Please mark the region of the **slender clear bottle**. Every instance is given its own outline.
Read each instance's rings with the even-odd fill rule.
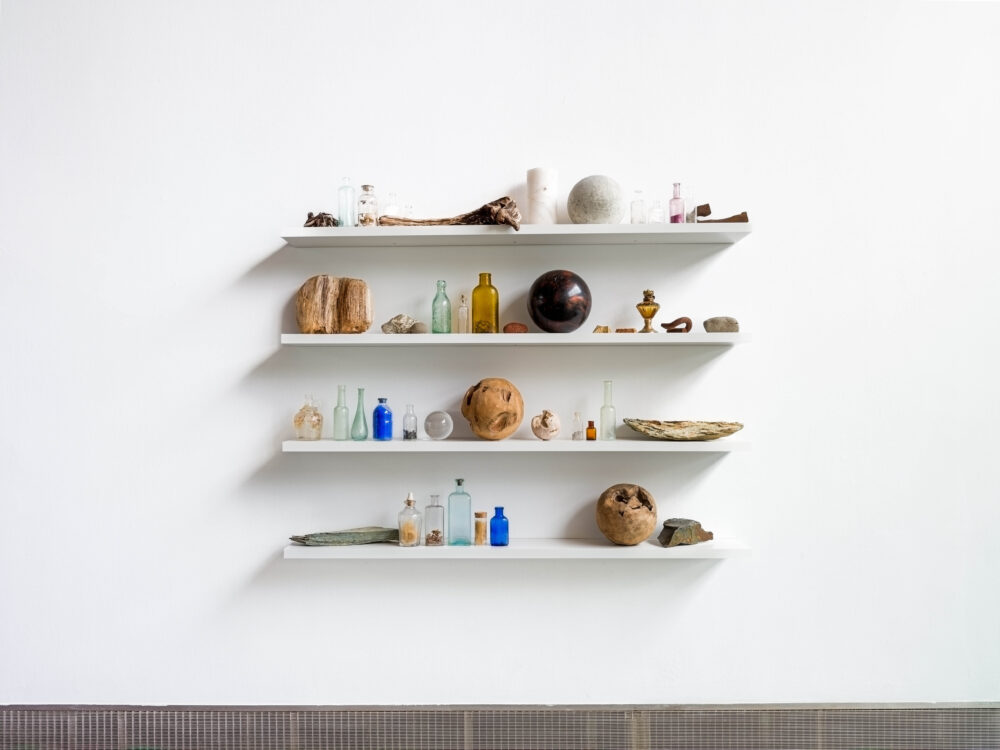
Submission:
[[[616,410],[612,403],[612,380],[603,380],[604,388],[604,402],[600,412],[600,440],[614,440],[616,428]]]
[[[463,293],[460,297],[460,304],[457,311],[457,323],[458,333],[470,333],[470,319],[466,296]]]
[[[373,226],[377,225],[378,212],[377,199],[372,185],[363,185],[361,194],[358,199],[357,222],[359,226]]]
[[[346,440],[350,437],[349,418],[349,410],[346,404],[346,385],[338,385],[338,396],[337,403],[333,411],[333,440]]]
[[[379,441],[386,441],[392,439],[393,424],[392,412],[388,406],[386,397],[378,397],[378,403],[373,412],[373,439]]]
[[[479,273],[479,283],[472,291],[472,333],[499,333],[499,292],[492,284],[491,273]]]
[[[509,542],[509,522],[503,513],[503,507],[498,507],[495,507],[495,513],[494,517],[490,519],[490,546],[508,546]]]
[[[456,488],[448,497],[448,545],[472,545],[472,523],[471,496],[464,490],[464,479],[460,478],[456,480]]]
[[[446,293],[446,282],[442,280],[436,281],[437,289],[435,296],[432,303],[432,333],[451,333],[452,327],[452,321],[450,301]]]
[[[341,186],[338,190],[338,203],[339,223],[341,227],[355,227],[357,223],[356,218],[356,208],[355,191],[352,185],[349,177],[344,177]]]
[[[670,223],[685,223],[684,201],[680,194],[681,188],[681,183],[673,183],[673,197],[669,203],[669,207]]]
[[[405,501],[403,510],[398,513],[399,547],[412,547],[419,546],[421,538],[421,514],[416,508],[413,493],[409,492]]]
[[[362,441],[368,439],[368,427],[364,404],[364,397],[365,387],[358,387],[357,404],[351,432],[351,439],[357,441]]]
[[[446,519],[444,506],[439,503],[440,496],[433,493],[430,497],[430,502],[425,508],[424,515],[425,527],[425,546],[443,546],[445,542]]]
[[[417,440],[417,418],[414,412],[414,406],[411,404],[407,404],[405,413],[403,419],[403,440]]]

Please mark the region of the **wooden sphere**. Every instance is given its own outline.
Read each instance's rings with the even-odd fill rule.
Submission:
[[[596,511],[597,524],[602,533],[613,543],[621,545],[637,545],[650,537],[656,528],[657,520],[657,511],[654,499],[647,490],[636,484],[621,483],[612,486],[604,491],[597,502]]]
[[[524,409],[522,396],[512,383],[502,378],[487,378],[470,387],[466,392],[461,405],[462,415],[467,419],[474,434],[488,440],[499,440],[508,437],[515,432],[520,425],[523,418]]]

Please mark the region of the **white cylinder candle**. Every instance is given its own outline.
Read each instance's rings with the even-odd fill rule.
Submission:
[[[527,224],[557,224],[557,209],[558,175],[557,170],[550,168],[534,168],[527,171]]]

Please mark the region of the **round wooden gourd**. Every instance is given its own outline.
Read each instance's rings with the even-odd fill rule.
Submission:
[[[469,388],[464,395],[461,409],[463,416],[467,419],[474,434],[483,439],[492,440],[504,439],[514,433],[520,425],[523,418],[524,409],[522,396],[516,387],[508,380],[501,378],[486,378]]]

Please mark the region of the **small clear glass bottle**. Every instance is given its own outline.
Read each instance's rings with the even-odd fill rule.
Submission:
[[[660,200],[653,200],[650,206],[647,215],[647,223],[666,223],[666,213],[663,204]]]
[[[337,403],[333,411],[333,440],[346,440],[350,437],[349,416],[349,410],[346,404],[346,385],[338,385],[338,396]]]
[[[452,321],[450,301],[446,293],[446,283],[443,279],[436,282],[437,289],[432,304],[432,325],[431,329],[432,333],[451,333],[452,327]]]
[[[386,441],[392,439],[393,423],[392,412],[388,406],[386,397],[378,397],[378,404],[373,411],[373,439],[377,441]]]
[[[681,183],[673,183],[673,197],[669,203],[669,207],[670,223],[685,223],[684,201],[680,194],[681,188]]]
[[[593,420],[589,420],[587,425],[586,432],[586,440],[593,441],[597,439],[597,430]]]
[[[349,177],[344,177],[341,186],[338,190],[338,218],[340,227],[355,227],[357,223],[356,218],[356,208],[355,191]]]
[[[474,515],[474,543],[476,546],[487,545],[488,541],[488,523],[486,511],[476,511]]]
[[[425,508],[424,514],[425,530],[425,546],[445,546],[445,508],[439,503],[440,497],[438,494],[430,494],[430,502]]]
[[[458,333],[470,333],[470,324],[469,309],[466,297],[463,293],[460,297],[460,304],[457,311],[457,325]]]
[[[368,437],[368,427],[364,404],[364,397],[365,387],[358,387],[357,404],[351,431],[351,439],[355,441],[365,441]]]
[[[479,283],[472,291],[472,333],[499,333],[499,292],[492,284],[491,273],[480,272],[479,277]]]
[[[406,410],[403,419],[403,440],[417,440],[417,418],[415,414],[413,404],[405,404]]]
[[[600,440],[614,440],[616,428],[616,410],[612,403],[612,380],[603,380],[604,390],[604,402],[600,412]]]
[[[362,192],[358,199],[357,222],[359,226],[373,226],[377,225],[378,214],[377,199],[372,185],[362,185]]]
[[[490,546],[508,546],[509,542],[509,520],[503,515],[503,506],[496,506],[494,517],[490,519]]]
[[[642,224],[646,223],[646,208],[642,190],[635,190],[630,206],[630,223],[635,224]]]
[[[413,493],[409,492],[405,501],[403,510],[398,513],[399,547],[412,547],[419,546],[421,538],[421,514],[416,508]]]
[[[448,496],[448,545],[472,545],[472,523],[471,496],[464,490],[464,479],[458,478],[456,482],[456,489]]]
[[[323,419],[322,414],[310,395],[306,395],[303,405],[294,416],[293,422],[297,440],[320,440],[322,431]]]
[[[572,434],[572,440],[576,440],[581,441],[585,440],[586,436],[581,416],[579,412],[574,412]]]

